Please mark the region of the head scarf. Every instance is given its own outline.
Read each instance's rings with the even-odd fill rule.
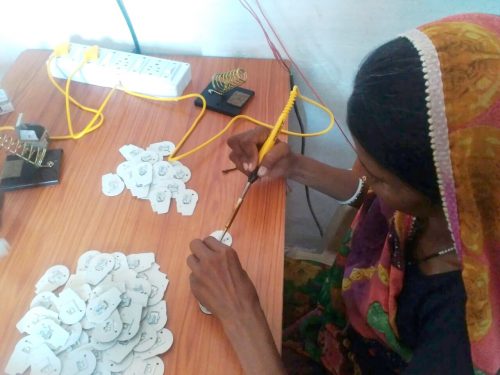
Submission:
[[[477,373],[496,374],[500,369],[500,187],[500,53],[500,17],[486,14],[469,14],[450,17],[420,27],[403,34],[416,48],[421,59],[426,87],[426,99],[430,137],[443,207],[458,256],[462,264],[462,276],[467,296],[466,309],[466,320],[474,366]],[[350,322],[361,335],[382,341],[408,361],[412,354],[399,342],[395,320],[397,309],[397,298],[402,288],[404,269],[404,245],[411,232],[414,218],[407,214],[386,212],[382,202],[373,202],[380,213],[388,217],[390,229],[369,227],[365,219],[368,210],[361,208],[353,224],[352,254],[345,260],[342,287],[346,312]],[[385,233],[374,239],[372,233]]]

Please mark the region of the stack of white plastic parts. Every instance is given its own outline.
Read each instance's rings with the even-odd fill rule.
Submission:
[[[6,374],[23,374],[31,366],[31,374],[49,374],[80,375],[121,373],[126,374],[163,374],[164,365],[158,355],[167,352],[173,343],[173,334],[165,327],[167,320],[167,307],[163,297],[169,282],[166,275],[159,270],[159,265],[155,263],[154,253],[145,253],[126,255],[120,252],[105,253],[90,249],[79,258],[76,273],[71,275],[66,266],[57,265],[48,269],[36,285],[36,294],[28,311],[16,326],[21,333],[28,334],[18,342],[5,370]]]
[[[191,171],[179,161],[172,162],[164,161],[163,157],[170,155],[175,148],[174,143],[167,141],[151,144],[146,150],[131,144],[123,146],[119,150],[126,160],[118,165],[116,174],[110,173],[102,176],[102,192],[109,197],[119,195],[127,187],[133,196],[150,201],[153,211],[162,214],[169,212],[171,201],[175,201],[177,212],[183,215],[192,215],[198,200],[198,195],[196,191],[187,188],[186,183],[191,179]]]

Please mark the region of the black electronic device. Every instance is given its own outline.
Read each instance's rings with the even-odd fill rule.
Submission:
[[[61,159],[63,151],[60,149],[47,150],[45,155],[44,162],[53,166],[38,167],[33,164],[27,162],[16,155],[8,155],[4,163],[0,184],[0,191],[8,191],[38,186],[59,184],[60,180]]]
[[[12,154],[7,156],[3,167],[0,184],[0,190],[6,191],[44,185],[51,185],[59,183],[62,153],[61,149],[48,150],[49,137],[47,132],[43,126],[36,124],[27,124],[22,122],[22,115],[20,115],[15,128],[18,137],[16,138],[7,134],[0,136],[0,148]]]
[[[243,108],[254,95],[254,91],[240,87],[239,86],[245,82],[247,76],[245,70],[238,68],[227,72],[214,74],[211,81],[203,91],[201,95],[205,98],[208,109],[234,117],[240,114]],[[195,105],[202,107],[202,100],[198,98],[195,101]]]

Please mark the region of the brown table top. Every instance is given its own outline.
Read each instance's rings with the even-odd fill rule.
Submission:
[[[180,216],[172,205],[170,213],[159,215],[153,212],[149,202],[133,198],[128,190],[115,197],[107,197],[101,193],[101,175],[114,173],[118,164],[124,160],[118,150],[122,146],[130,143],[144,148],[155,142],[170,140],[176,143],[186,131],[200,110],[190,100],[174,103],[161,103],[138,99],[117,90],[104,110],[105,122],[101,128],[80,140],[50,142],[50,148],[63,148],[61,184],[52,186],[20,190],[6,193],[0,237],[5,237],[11,245],[10,255],[0,260],[0,323],[3,333],[0,343],[0,369],[4,369],[16,343],[22,337],[15,325],[27,311],[34,296],[36,282],[51,265],[65,264],[74,274],[78,257],[89,248],[107,252],[120,251],[130,253],[153,251],[162,272],[167,273],[170,281],[165,297],[168,309],[167,327],[174,333],[174,346],[163,356],[166,374],[236,374],[242,372],[237,359],[217,320],[200,312],[197,302],[190,291],[186,261],[190,240],[207,236],[215,230],[222,229],[246,179],[240,172],[223,175],[220,170],[233,167],[228,158],[227,136],[256,125],[240,121],[229,133],[198,153],[181,160],[193,172],[188,186],[199,193],[199,201],[193,216]],[[252,188],[231,230],[233,245],[255,285],[276,342],[281,341],[284,231],[285,209],[285,187],[282,181],[256,183]],[[3,80],[2,85],[15,107],[16,112],[0,117],[0,126],[14,124],[18,113],[24,113],[25,122],[42,124],[51,135],[67,134],[64,99],[48,81],[44,64],[50,52],[42,50],[29,50],[22,53]],[[248,81],[244,86],[257,92],[243,113],[269,123],[275,122],[287,100],[289,91],[287,73],[273,60],[196,57],[172,57],[190,63],[192,68],[192,80],[184,93],[202,92],[213,73],[241,67],[248,71]],[[200,143],[223,128],[230,117],[208,111],[198,129],[186,144],[184,151]],[[97,109],[110,89],[72,82],[71,94],[86,105]],[[89,121],[90,116],[72,106],[73,125],[78,131]]]

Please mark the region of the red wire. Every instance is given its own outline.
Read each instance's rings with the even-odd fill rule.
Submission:
[[[303,73],[299,66],[295,62],[287,50],[273,26],[265,14],[260,4],[259,0],[255,0],[260,11],[277,40],[294,67],[295,67],[303,79],[306,84],[311,90],[314,94],[316,98],[321,104],[325,106],[325,104],[318,92],[317,92],[309,81]]]
[[[272,41],[264,26],[256,13],[251,7],[246,0],[240,0],[240,2],[254,18],[256,20],[264,34],[268,44],[276,60],[278,60],[284,67],[287,71],[290,71],[289,67],[284,60],[281,55],[281,54]]]
[[[291,63],[299,73],[306,84],[313,93],[318,101],[323,105],[326,106],[322,98],[293,59],[289,53],[281,39],[275,30],[272,24],[267,17],[260,4],[259,0],[255,0],[258,7],[261,13],[275,37]],[[290,71],[288,64],[282,58],[281,54],[272,41],[267,32],[263,24],[256,13],[248,3],[246,0],[240,0],[240,2],[252,15],[256,20],[264,33],[269,46],[274,56],[280,63],[284,65],[287,70]],[[341,133],[353,150],[355,150],[353,145],[343,130],[339,123],[335,120]]]

